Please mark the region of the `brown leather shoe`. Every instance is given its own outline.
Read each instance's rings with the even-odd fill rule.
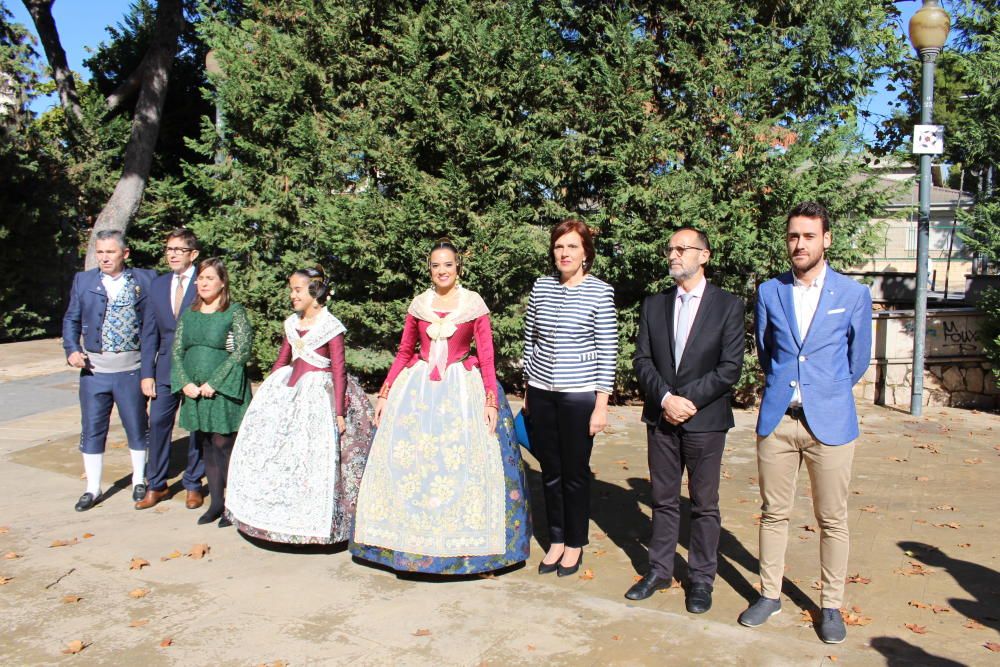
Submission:
[[[165,489],[161,491],[150,489],[148,489],[144,497],[134,505],[135,509],[140,510],[151,508],[169,497],[169,489]]]
[[[185,504],[187,509],[197,509],[203,506],[204,500],[204,496],[200,490],[188,490]]]

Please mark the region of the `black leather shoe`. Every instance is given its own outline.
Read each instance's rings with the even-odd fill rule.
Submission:
[[[568,567],[563,567],[560,562],[557,566],[557,577],[564,577],[572,575],[576,573],[583,561],[583,553],[581,549],[580,555],[575,565]]]
[[[233,524],[224,514],[217,524],[219,528],[224,528],[231,527]]]
[[[198,518],[197,524],[202,525],[208,524],[214,522],[219,519],[222,515],[222,510],[214,510],[210,508],[210,509]]]
[[[653,595],[656,591],[670,588],[672,581],[668,578],[664,578],[652,573],[647,573],[624,594],[627,599],[638,601],[646,599]]]
[[[706,612],[712,607],[712,594],[713,586],[706,584],[692,584],[689,589],[686,598],[686,608],[689,613],[696,614],[701,614]]]
[[[542,562],[539,563],[538,568],[538,572],[540,575],[552,573],[557,571],[559,567],[558,560],[557,562],[549,564]]]
[[[147,491],[147,485],[143,483],[139,483],[141,484],[136,484],[133,488],[132,498],[134,502],[138,502],[143,500],[146,495]]]
[[[79,512],[87,511],[97,504],[100,494],[96,495],[86,492],[80,497],[75,506],[75,510]]]

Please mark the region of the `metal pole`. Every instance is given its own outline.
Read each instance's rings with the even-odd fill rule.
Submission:
[[[931,178],[931,154],[921,154],[920,161],[919,201],[917,244],[916,297],[914,311],[914,343],[913,352],[910,414],[916,416],[922,415],[926,328],[927,322],[927,302],[928,258]],[[922,66],[921,124],[928,125],[932,123],[933,109],[935,61],[940,49],[921,49],[920,54]]]

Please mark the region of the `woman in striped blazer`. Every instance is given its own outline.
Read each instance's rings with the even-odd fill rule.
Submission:
[[[539,566],[540,575],[556,571],[560,577],[576,573],[582,561],[582,548],[588,543],[590,472],[589,462],[595,435],[606,428],[608,399],[613,389],[617,350],[617,323],[613,288],[589,273],[595,256],[592,234],[585,223],[570,218],[553,227],[550,237],[550,257],[557,274],[538,278],[531,292],[525,324],[524,376],[528,387],[523,410],[530,415],[532,449],[541,466],[550,541],[549,549]]]

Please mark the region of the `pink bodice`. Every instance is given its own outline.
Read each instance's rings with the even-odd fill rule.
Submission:
[[[488,397],[497,397],[497,387],[494,362],[494,351],[491,326],[488,314],[457,325],[455,333],[448,339],[448,353],[447,366],[460,361],[466,369],[479,368],[482,376],[484,389]],[[390,369],[380,394],[384,396],[401,371],[414,365],[421,359],[427,361],[432,339],[426,334],[430,323],[407,314],[402,336],[395,359]],[[431,368],[430,379],[438,381],[442,379],[436,368]],[[474,357],[470,353],[472,340],[475,340],[477,353]],[[419,341],[419,353],[417,347]]]
[[[331,360],[330,368],[319,368],[306,361],[301,357],[292,362],[292,349],[287,337],[284,338],[278,357],[271,370],[272,373],[285,366],[292,365],[292,372],[288,382],[288,386],[294,386],[305,373],[317,371],[332,373],[334,388],[335,409],[338,416],[344,416],[346,385],[346,366],[344,354],[344,338],[342,334],[334,337],[325,344],[313,350],[318,354]],[[298,330],[300,336],[304,336],[307,332],[303,330]]]

